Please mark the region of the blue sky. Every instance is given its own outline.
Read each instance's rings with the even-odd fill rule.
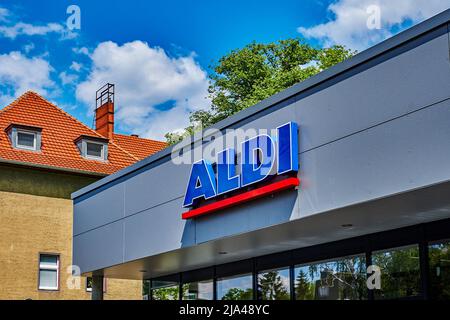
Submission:
[[[209,66],[222,56],[253,41],[268,42],[294,37],[303,36],[315,46],[328,46],[336,43],[344,44],[353,49],[362,50],[406,28],[450,7],[450,0],[370,0],[300,1],[296,0],[260,1],[231,0],[223,1],[74,1],[31,0],[25,1],[0,0],[0,107],[4,106],[26,90],[36,91],[90,126],[95,99],[95,89],[107,81],[116,83],[116,129],[121,132],[162,139],[165,132],[177,130],[187,125],[189,112],[209,107],[207,92]],[[67,7],[76,4],[81,12],[81,29],[67,30]],[[374,17],[379,17],[379,26],[369,29],[367,21],[378,22]]]

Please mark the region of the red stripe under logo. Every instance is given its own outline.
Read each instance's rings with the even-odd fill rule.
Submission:
[[[202,215],[230,207],[250,201],[270,194],[291,188],[299,186],[300,180],[296,177],[292,177],[269,184],[253,190],[249,191],[203,206],[183,213],[182,216],[183,219],[190,219]]]

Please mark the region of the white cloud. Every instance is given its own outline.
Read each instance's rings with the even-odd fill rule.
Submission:
[[[59,77],[63,85],[72,84],[76,84],[74,83],[78,80],[78,76],[74,74],[68,74],[68,73],[64,71],[59,74]]]
[[[9,10],[5,8],[1,8],[0,6],[0,22],[8,21],[7,20],[7,18],[10,14]]]
[[[3,37],[15,40],[14,39],[19,36],[43,36],[49,34],[57,34],[61,37],[58,39],[63,40],[72,39],[77,37],[77,33],[72,31],[67,28],[61,23],[51,22],[44,24],[39,25],[35,24],[28,23],[21,21],[17,21],[16,17],[12,15],[12,14],[8,9],[0,7],[0,22],[3,22],[0,26],[0,37]]]
[[[90,56],[92,60],[92,67],[86,80],[78,85],[76,92],[78,99],[92,107],[95,101],[95,91],[107,82],[116,84],[115,104],[116,108],[116,125],[145,137],[163,139],[164,133],[180,129],[188,125],[188,119],[190,111],[208,107],[210,103],[206,98],[208,85],[207,74],[196,62],[193,54],[179,57],[170,57],[162,48],[150,47],[147,43],[139,41],[128,42],[120,46],[111,41],[100,43]]]
[[[76,47],[72,49],[73,52],[77,54],[87,55],[91,54],[89,52],[89,49],[85,47],[82,47],[78,48]]]
[[[339,0],[329,5],[328,9],[333,17],[330,21],[309,28],[299,27],[298,31],[306,37],[318,39],[323,44],[327,46],[335,44],[343,44],[350,48],[360,50],[364,49],[377,43],[393,35],[392,27],[402,27],[403,23],[410,21],[417,23],[449,8],[450,4],[450,0],[343,0]],[[367,8],[376,4],[380,9],[381,17],[381,29],[368,29],[367,24],[370,15],[367,11]]]
[[[78,72],[82,69],[83,65],[80,63],[73,61],[71,64],[70,69],[76,72]]]
[[[29,43],[25,45],[24,44],[23,49],[25,53],[29,53],[30,51],[34,50],[35,46],[34,43]]]
[[[33,25],[28,23],[20,22],[15,24],[10,26],[0,26],[0,35],[7,38],[14,39],[18,36],[21,35],[33,36],[38,35],[45,35],[49,33],[55,33],[64,34],[64,28],[61,24],[55,23],[48,23],[45,25]]]
[[[51,80],[50,76],[53,69],[47,61],[40,57],[29,58],[17,51],[13,51],[6,54],[0,54],[0,105],[2,106],[8,104],[16,97],[28,90],[32,90],[44,95],[47,95],[49,89],[54,88],[55,83]]]

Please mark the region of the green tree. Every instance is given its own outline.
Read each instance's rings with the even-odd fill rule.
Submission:
[[[238,112],[255,104],[268,97],[310,77],[352,56],[355,52],[348,49],[343,46],[337,45],[327,48],[316,48],[307,43],[303,39],[295,38],[266,44],[252,43],[241,49],[234,50],[220,59],[216,65],[212,66],[213,71],[210,76],[209,96],[211,100],[211,108],[207,110],[201,110],[194,112],[190,115],[190,125],[181,133],[166,133],[167,143],[173,144],[192,134],[200,128],[210,126]]]
[[[290,295],[282,281],[281,277],[277,271],[270,271],[263,274],[259,279],[258,288],[260,296],[265,300],[290,300]]]

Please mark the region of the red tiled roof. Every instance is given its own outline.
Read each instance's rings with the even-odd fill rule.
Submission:
[[[114,142],[121,146],[123,149],[132,154],[140,159],[144,159],[149,155],[157,152],[168,145],[164,142],[148,139],[144,139],[134,136],[129,136],[121,134],[114,134]]]
[[[166,147],[164,142],[123,135],[115,134],[113,140],[108,142],[108,161],[98,161],[82,158],[74,140],[82,135],[105,138],[98,133],[34,92],[27,92],[0,111],[0,161],[4,160],[33,165],[39,165],[57,168],[103,174],[110,174],[134,163]],[[5,128],[12,124],[42,128],[41,151],[28,151],[13,148]]]

